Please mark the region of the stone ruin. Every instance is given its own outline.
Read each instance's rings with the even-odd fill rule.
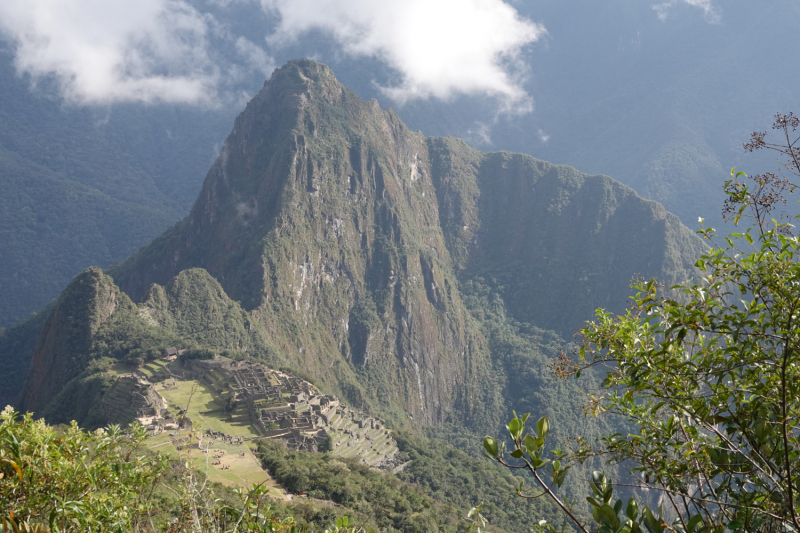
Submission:
[[[176,417],[168,409],[168,403],[156,390],[155,386],[142,374],[138,372],[121,375],[104,394],[100,403],[100,408],[105,420],[119,422],[131,422],[136,419],[147,429],[151,436],[157,435],[165,431],[176,432],[180,429],[192,429],[192,420],[185,416]]]
[[[188,360],[184,366],[184,377],[202,380],[219,394],[225,392],[225,386],[233,402],[245,402],[254,426],[263,437],[284,439],[290,448],[315,452],[328,440],[333,454],[348,457],[360,457],[363,462],[375,466],[388,463],[397,451],[396,444],[382,421],[372,417],[362,417],[342,404],[335,396],[322,394],[309,382],[288,373],[270,369],[261,364],[246,362],[237,362],[226,358],[218,357],[212,360]]]
[[[318,452],[321,446],[329,437],[325,429],[320,429],[319,431],[312,434],[308,434],[299,429],[293,429],[286,440],[287,446],[292,449],[311,452]]]
[[[130,422],[136,419],[153,419],[162,418],[166,414],[167,402],[155,389],[152,383],[140,375],[133,373],[120,376],[104,394],[100,403],[99,408],[105,420],[121,422],[125,421]]]
[[[318,452],[325,444],[333,455],[344,457],[357,457],[366,464],[391,469],[398,455],[396,443],[382,421],[376,418],[363,416],[342,404],[335,396],[321,394],[312,384],[290,373],[270,369],[262,364],[235,361],[222,357],[216,357],[211,360],[188,360],[181,369],[168,370],[170,377],[161,382],[165,390],[177,389],[176,378],[199,380],[212,389],[218,402],[221,397],[229,397],[232,405],[243,404],[255,428],[262,437],[283,439],[291,449]],[[104,395],[98,407],[106,420],[125,423],[138,419],[153,436],[167,431],[177,446],[180,429],[192,429],[192,420],[171,413],[167,408],[167,402],[142,372],[133,372],[119,377]],[[176,355],[172,349],[165,351],[165,357],[172,357]]]

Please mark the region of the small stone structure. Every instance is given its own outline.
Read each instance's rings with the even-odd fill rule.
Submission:
[[[178,356],[185,352],[185,349],[179,349],[176,347],[170,347],[165,349],[163,355],[162,353],[161,359],[168,361],[172,361],[176,360]]]
[[[106,420],[122,422],[145,418],[158,418],[162,416],[162,411],[166,411],[167,403],[156,391],[152,383],[139,375],[132,373],[120,376],[104,394],[99,406],[101,412]]]

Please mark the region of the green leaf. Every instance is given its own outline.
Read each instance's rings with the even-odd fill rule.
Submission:
[[[541,417],[537,423],[537,433],[542,439],[546,438],[546,437],[549,432],[549,421],[547,417]]]
[[[648,507],[645,507],[643,512],[644,516],[644,523],[646,527],[650,533],[663,533],[664,525],[661,519],[655,517]]]
[[[523,451],[520,449],[516,449],[510,453],[511,457],[518,459],[523,457],[524,455]]]
[[[618,515],[621,510],[622,510],[623,504],[622,500],[617,500],[613,508],[616,515]]]
[[[539,450],[540,446],[537,445],[537,439],[530,435],[526,435],[524,440],[524,444],[528,451],[532,453]]]
[[[727,529],[734,531],[740,529],[744,527],[744,523],[740,520],[736,519],[734,520],[733,520],[727,524]]]
[[[598,510],[600,515],[603,522],[610,527],[615,531],[620,523],[619,519],[613,508],[609,505],[606,504],[601,506]]]
[[[687,524],[687,527],[688,533],[693,533],[697,525],[702,522],[702,516],[698,514],[691,517]]]
[[[591,508],[591,512],[594,519],[596,523],[601,524],[602,524],[602,518],[600,513],[599,510],[601,506],[594,506],[592,507]]]
[[[626,507],[626,516],[632,520],[636,519],[638,515],[638,504],[634,498],[630,498]]]
[[[558,487],[561,487],[566,477],[567,472],[570,468],[566,468],[560,471],[558,476],[556,479],[556,483]]]
[[[535,456],[531,458],[531,461],[535,468],[540,468],[545,465],[550,461],[546,460],[543,460]]]
[[[499,451],[499,447],[497,442],[493,437],[486,436],[483,441],[483,445],[489,455],[494,456],[492,457],[497,457]]]
[[[519,419],[515,418],[509,422],[508,429],[511,436],[515,438],[520,434],[522,427],[522,423]]]

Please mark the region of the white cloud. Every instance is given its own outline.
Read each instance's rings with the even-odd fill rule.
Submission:
[[[521,17],[514,8],[501,0],[276,0],[260,0],[268,12],[280,14],[281,22],[277,30],[267,40],[273,44],[291,42],[307,31],[317,28],[329,32],[349,55],[378,57],[402,74],[402,82],[397,86],[381,88],[383,92],[399,103],[415,98],[449,98],[456,94],[478,94],[500,97],[504,111],[527,112],[532,109],[532,100],[522,87],[524,68],[518,56],[523,47],[540,39],[546,32],[544,27]]]
[[[713,4],[713,0],[669,0],[652,6],[660,20],[664,21],[668,18],[670,10],[677,4],[682,3],[702,10],[706,19],[710,23],[719,23],[721,19],[721,14],[719,9]]]
[[[182,103],[206,105],[214,103],[220,71],[208,55],[208,39],[215,22],[210,16],[200,13],[183,0],[1,0],[0,5],[0,29],[15,47],[15,60],[17,72],[31,75],[34,81],[42,77],[54,76],[66,100],[80,104],[106,104],[125,101]]]
[[[272,57],[262,48],[256,45],[247,39],[241,36],[237,38],[235,45],[238,53],[245,58],[249,67],[257,70],[266,77],[269,77],[276,66]]]
[[[521,17],[513,7],[502,0],[233,0],[0,0],[0,32],[14,48],[17,73],[30,75],[33,83],[43,78],[55,80],[65,100],[78,104],[112,104],[117,102],[217,104],[222,97],[235,101],[234,86],[255,71],[268,76],[275,67],[273,57],[262,47],[238,35],[203,9],[211,9],[222,18],[237,4],[261,5],[266,11],[281,18],[277,30],[266,39],[270,45],[286,44],[315,29],[330,32],[346,55],[376,57],[400,73],[400,83],[380,89],[399,104],[418,97],[448,99],[458,94],[495,96],[500,101],[500,112],[529,112],[533,102],[522,86],[527,69],[519,56],[524,46],[543,38],[544,27]],[[221,55],[232,50],[236,58]]]
[[[550,140],[550,135],[545,133],[541,128],[537,128],[537,134],[542,143],[546,143]]]

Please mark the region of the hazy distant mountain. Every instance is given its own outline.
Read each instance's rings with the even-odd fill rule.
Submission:
[[[104,370],[99,361],[125,358],[131,350],[155,349],[176,339],[239,352],[278,365],[290,365],[360,408],[380,414],[396,425],[453,423],[478,429],[495,427],[507,407],[520,405],[555,410],[554,395],[570,395],[546,377],[548,364],[563,341],[599,307],[623,310],[632,275],[655,276],[669,283],[688,277],[702,243],[673,215],[606,176],[590,176],[527,156],[503,152],[484,154],[453,138],[427,138],[406,128],[397,115],[361,98],[338,82],[326,65],[299,59],[278,70],[237,119],[188,216],[110,272],[113,280],[95,268],[76,277],[50,312],[32,354],[29,341],[1,356],[23,368],[33,358],[21,404],[26,409],[80,419],[79,404],[64,401],[86,389],[102,395],[104,381],[91,377]],[[20,386],[10,375],[1,388],[7,396]],[[579,410],[564,403],[562,416],[571,421]],[[25,338],[15,327],[6,337]]]
[[[397,110],[409,126],[430,135],[456,135],[481,149],[502,149],[526,153],[556,163],[568,164],[588,173],[604,173],[634,188],[641,195],[658,201],[694,230],[701,215],[717,227],[721,222],[722,185],[733,165],[752,174],[777,169],[773,156],[745,155],[741,147],[753,130],[769,130],[774,113],[800,109],[800,73],[788,66],[800,43],[800,5],[787,0],[765,3],[737,1],[708,3],[715,8],[711,16],[682,2],[633,2],[626,0],[603,2],[546,0],[514,3],[519,12],[546,26],[550,36],[530,48],[523,59],[530,69],[525,87],[535,100],[534,112],[520,116],[501,116],[494,122],[497,106],[484,98],[460,98],[447,105],[433,101],[410,102]],[[319,46],[309,45],[304,50],[332,63],[342,81],[368,97],[380,94],[351,73],[358,68],[356,62],[343,61],[344,69]],[[665,6],[663,21],[653,7]]]
[[[235,114],[232,110],[205,112],[176,108],[143,108],[135,106],[117,106],[112,109],[91,109],[70,107],[55,99],[45,86],[32,91],[28,80],[15,77],[9,53],[0,53],[0,188],[0,320],[0,326],[8,326],[50,302],[78,272],[94,264],[107,265],[124,258],[185,215],[209,164],[215,158],[226,128]]]
[[[545,25],[549,37],[529,47],[522,58],[529,68],[524,87],[536,102],[532,114],[497,116],[498,102],[484,97],[458,97],[451,101],[412,101],[398,107],[378,87],[396,82],[399,74],[375,58],[347,56],[331,36],[320,32],[303,33],[295,43],[266,49],[280,63],[291,57],[315,56],[334,67],[340,79],[364,98],[377,98],[383,107],[393,105],[406,123],[428,135],[455,135],[483,150],[510,150],[569,165],[586,172],[607,174],[662,204],[693,229],[700,215],[718,227],[722,183],[732,165],[751,172],[776,169],[770,157],[743,156],[740,146],[752,130],[769,128],[773,112],[798,110],[797,74],[787,66],[788,54],[800,44],[798,6],[788,0],[767,3],[714,2],[712,16],[683,3],[580,2],[575,0],[516,3],[520,14]],[[90,264],[106,266],[121,259],[185,215],[239,105],[232,101],[213,111],[177,106],[116,105],[106,108],[77,108],[64,103],[46,82],[31,90],[29,79],[15,77],[8,47],[0,56],[0,80],[4,97],[0,105],[0,177],[5,193],[0,198],[0,325],[8,326],[46,303],[75,275]],[[212,10],[236,34],[241,34],[258,44],[276,23],[256,5],[238,4]],[[252,74],[236,89],[253,95],[262,84]],[[235,52],[221,50],[236,62]]]

